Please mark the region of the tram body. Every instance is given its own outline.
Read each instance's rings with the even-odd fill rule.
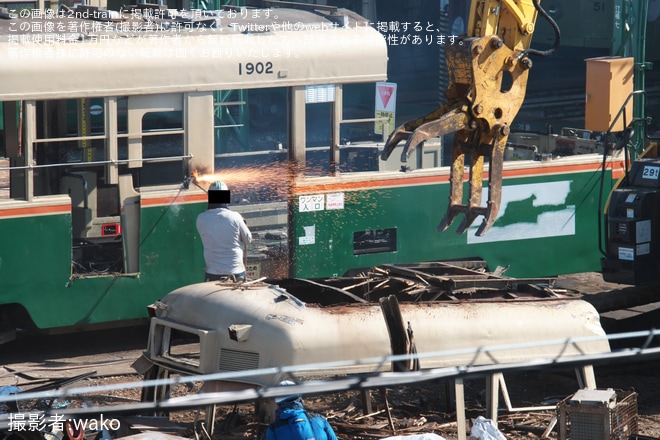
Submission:
[[[357,15],[340,10],[337,17],[297,10],[251,10],[249,18],[221,10],[198,27],[196,19],[178,16],[161,18],[158,29],[133,29],[131,17],[117,23],[88,20],[71,15],[51,19],[18,16],[8,21],[0,46],[0,56],[9,61],[1,66],[0,98],[2,102],[4,159],[0,164],[0,281],[0,314],[4,330],[33,325],[38,328],[74,327],[146,318],[146,306],[174,288],[204,280],[204,264],[201,244],[195,228],[195,217],[207,207],[204,187],[190,183],[192,173],[211,174],[227,160],[216,156],[236,147],[236,155],[272,156],[287,139],[275,137],[265,146],[255,134],[249,142],[238,145],[248,124],[267,124],[266,117],[284,121],[283,136],[289,128],[297,129],[290,142],[303,143],[305,94],[311,87],[340,94],[343,86],[368,86],[373,98],[374,82],[386,80],[387,50],[382,36]],[[246,216],[256,236],[272,218],[273,230],[285,229],[286,197],[278,193],[276,199],[262,198],[256,204],[239,204]],[[46,24],[64,21],[67,26],[63,34],[46,33]],[[164,25],[183,22],[190,26],[167,30]],[[237,197],[243,197],[238,185],[228,181]],[[93,26],[92,32],[82,33],[83,26]],[[244,31],[249,24],[258,31]],[[258,174],[249,179],[260,182]]]
[[[447,202],[449,169],[442,164],[442,141],[429,142],[406,163],[378,158],[388,127],[374,110],[387,77],[388,49],[384,37],[360,16],[345,10],[246,9],[247,13],[221,11],[193,19],[165,9],[155,29],[134,30],[133,18],[93,21],[74,15],[63,18],[72,24],[63,31],[46,31],[49,18],[10,18],[0,38],[1,75],[2,149],[0,155],[0,331],[9,336],[14,328],[73,329],[146,318],[146,307],[171,290],[203,281],[204,261],[194,219],[207,207],[201,175],[226,181],[232,191],[232,208],[242,213],[256,238],[247,255],[250,278],[342,276],[348,269],[386,264],[480,256],[495,266],[511,266],[510,276],[538,276],[598,270],[597,232],[594,223],[602,156],[593,153],[546,161],[518,160],[505,163],[501,216],[485,237],[435,232]],[[605,174],[605,195],[623,169],[621,159],[607,158]]]

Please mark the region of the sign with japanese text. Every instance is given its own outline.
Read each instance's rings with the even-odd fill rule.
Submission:
[[[389,134],[394,130],[395,126],[396,95],[397,83],[379,82],[376,85],[375,117],[377,120],[375,123],[374,132],[380,134]]]
[[[317,195],[304,195],[299,197],[299,212],[305,212],[320,211],[325,209],[325,198],[323,194],[319,194]]]
[[[344,209],[344,193],[331,193],[326,195],[326,210],[340,209]]]

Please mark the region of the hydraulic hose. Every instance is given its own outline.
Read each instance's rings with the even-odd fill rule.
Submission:
[[[540,4],[540,0],[533,0],[534,7],[541,16],[550,24],[554,31],[555,35],[555,39],[553,44],[551,48],[547,50],[542,51],[534,49],[528,49],[523,52],[524,55],[535,55],[539,56],[546,57],[552,54],[560,44],[561,34],[559,27],[552,17],[542,8]]]

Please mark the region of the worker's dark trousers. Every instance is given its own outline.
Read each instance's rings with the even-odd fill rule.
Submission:
[[[241,273],[235,274],[226,275],[228,274],[215,274],[205,273],[205,281],[232,281],[237,282],[242,281],[246,281],[246,271]]]

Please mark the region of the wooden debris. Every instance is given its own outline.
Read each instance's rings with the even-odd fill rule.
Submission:
[[[384,410],[381,410],[368,414],[352,419],[353,421],[357,421],[362,419],[372,417],[379,414],[381,414],[386,411]]]

